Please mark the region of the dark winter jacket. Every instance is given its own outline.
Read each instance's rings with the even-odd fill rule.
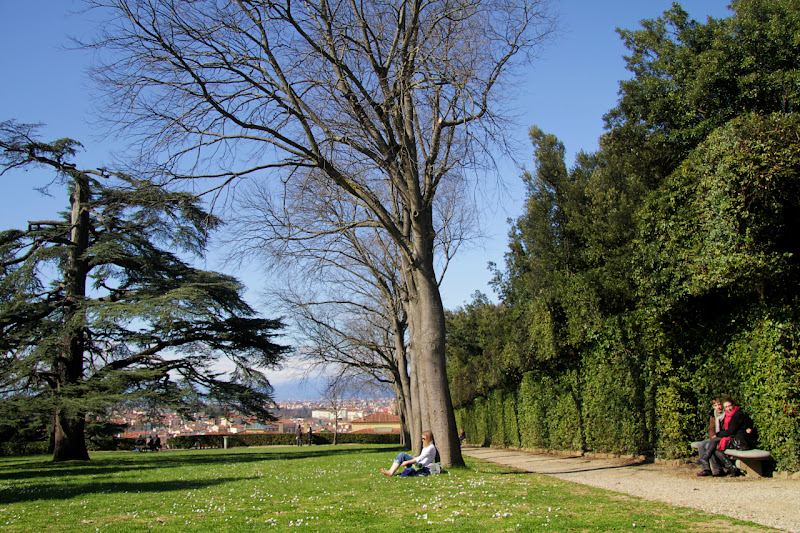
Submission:
[[[726,449],[730,437],[737,436],[741,438],[742,442],[750,444],[750,436],[747,431],[750,428],[752,428],[752,420],[744,411],[739,408],[732,415],[726,427],[716,433],[716,436],[723,439],[718,446],[719,449]]]

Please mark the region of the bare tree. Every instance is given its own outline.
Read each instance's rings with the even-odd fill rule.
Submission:
[[[412,394],[414,381],[410,375],[407,348],[407,311],[408,291],[401,275],[400,255],[390,237],[379,228],[362,228],[363,211],[338,189],[326,190],[323,183],[315,184],[312,176],[307,176],[307,185],[287,191],[281,209],[275,209],[269,192],[260,184],[248,189],[243,200],[237,204],[234,229],[228,248],[243,254],[266,254],[265,261],[281,279],[269,292],[269,300],[280,304],[281,312],[297,323],[304,358],[313,364],[342,366],[393,387],[403,428],[403,442],[419,448],[422,422],[419,415],[424,409],[414,400],[419,394]],[[475,216],[463,189],[446,182],[440,191],[435,208],[437,271],[440,283],[451,259],[464,242],[480,235]]]
[[[282,178],[287,190],[305,181],[294,179],[312,170],[329,189],[341,189],[367,214],[361,225],[382,228],[397,247],[403,280],[407,288],[411,363],[425,407],[424,418],[434,432],[444,464],[462,464],[444,362],[444,316],[435,269],[434,202],[443,183],[463,176],[496,133],[499,80],[515,60],[534,50],[553,29],[544,0],[363,0],[306,2],[249,0],[175,2],[168,0],[86,0],[109,17],[94,45],[109,54],[95,75],[108,89],[108,108],[128,131],[141,134],[143,151],[177,175],[222,179],[225,184],[247,176],[272,175]]]
[[[327,403],[332,413],[334,424],[334,431],[333,444],[337,445],[337,440],[339,424],[339,418],[344,410],[346,401],[355,396],[360,392],[364,384],[361,380],[363,376],[351,372],[349,367],[341,367],[333,374],[329,375],[326,379],[324,387],[321,392],[323,398]]]

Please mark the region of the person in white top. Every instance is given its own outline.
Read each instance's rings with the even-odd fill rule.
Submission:
[[[421,467],[426,466],[435,461],[436,453],[436,449],[433,440],[433,433],[429,430],[422,432],[422,439],[423,449],[418,457],[414,457],[404,452],[399,453],[394,460],[392,465],[389,470],[381,469],[381,473],[390,476],[394,475],[401,467],[407,467],[415,464]]]

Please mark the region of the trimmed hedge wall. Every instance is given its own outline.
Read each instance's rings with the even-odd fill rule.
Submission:
[[[758,447],[771,451],[777,470],[800,471],[800,320],[795,310],[787,307],[736,317],[739,326],[726,331],[723,323],[714,328],[715,336],[699,336],[693,329],[681,332],[696,341],[675,343],[675,332],[659,336],[650,331],[651,339],[662,339],[645,348],[619,334],[624,328],[616,327],[606,338],[598,337],[583,353],[575,369],[564,365],[525,372],[517,387],[499,387],[456,409],[457,424],[466,431],[467,442],[478,445],[568,451],[579,450],[604,453],[655,455],[664,458],[690,457],[694,452],[688,444],[705,436],[712,397],[731,394],[752,418],[759,435]]]
[[[38,442],[6,442],[0,443],[0,456],[14,456],[37,455],[42,455],[48,453],[49,442],[45,441]]]
[[[37,442],[5,442],[0,445],[0,456],[49,455],[49,441],[39,441]],[[134,448],[135,439],[104,438],[104,439],[85,440],[88,451],[104,451],[129,450]]]
[[[295,433],[276,433],[246,434],[181,436],[170,438],[167,442],[171,448],[182,448],[186,449],[195,447],[206,448],[222,448],[224,444],[224,437],[228,436],[228,448],[237,447],[281,445],[295,445],[296,441]],[[400,434],[382,434],[340,433],[336,435],[336,444],[400,444]],[[334,434],[329,432],[321,432],[312,434],[314,444],[319,445],[333,444]],[[303,445],[307,444],[307,435],[303,434]]]
[[[228,448],[237,447],[281,445],[295,445],[295,434],[282,434],[266,433],[264,434],[234,434],[228,435]],[[195,447],[204,448],[224,448],[224,435],[197,435],[168,438],[167,443],[171,448],[182,449],[187,449]],[[337,444],[401,444],[400,435],[394,434],[359,434],[339,433],[336,437]],[[48,454],[49,442],[7,442],[0,444],[0,456],[15,456]],[[104,451],[133,450],[135,446],[135,439],[125,438],[113,439],[87,440],[87,448],[91,451]],[[313,442],[317,445],[332,444],[334,433],[322,432],[313,434]],[[308,435],[304,433],[304,446]]]

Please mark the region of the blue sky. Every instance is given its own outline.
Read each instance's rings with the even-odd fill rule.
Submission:
[[[528,128],[534,124],[559,137],[566,144],[569,165],[578,151],[594,151],[602,131],[602,115],[616,104],[619,80],[629,78],[622,58],[625,52],[615,28],[639,28],[639,20],[656,17],[671,6],[670,0],[561,0],[552,4],[559,14],[562,34],[552,40],[525,74],[513,103],[518,115],[518,126],[508,133],[521,144],[518,162],[531,166],[531,149],[526,140]],[[92,124],[93,96],[85,70],[91,61],[90,53],[62,49],[69,44],[67,35],[89,35],[93,28],[86,15],[69,15],[81,7],[80,0],[0,0],[0,115],[0,121],[14,119],[20,122],[47,124],[42,134],[45,140],[68,137],[81,141],[87,149],[77,160],[78,166],[97,167],[109,162],[111,142],[98,136],[99,128]],[[445,307],[452,309],[470,301],[472,293],[479,290],[490,295],[488,261],[503,265],[503,255],[507,247],[508,219],[520,216],[524,199],[519,169],[513,162],[502,160],[499,165],[508,193],[498,199],[487,199],[485,231],[488,237],[483,244],[461,253],[449,270],[442,289]],[[32,188],[44,185],[51,177],[35,172],[14,172],[0,178],[0,229],[23,227],[28,220],[52,218],[53,213],[64,208],[64,197],[44,198]],[[719,18],[731,15],[726,0],[688,0],[681,3],[693,18],[704,22],[709,15]],[[228,271],[247,282],[252,294],[257,293],[263,281],[255,268],[248,271]],[[206,268],[222,269],[210,261]]]

